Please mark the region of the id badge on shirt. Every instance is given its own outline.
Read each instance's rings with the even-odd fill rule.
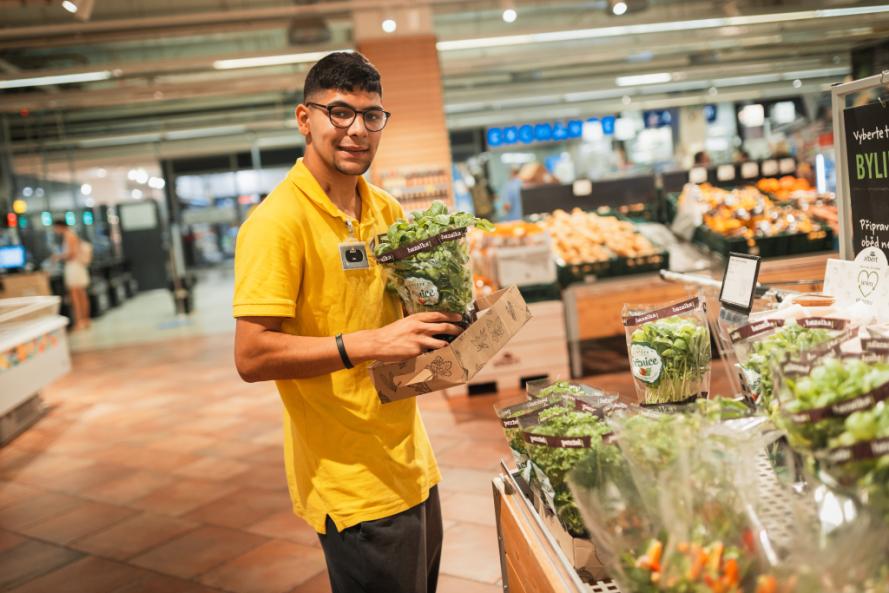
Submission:
[[[369,264],[366,243],[355,240],[340,243],[339,248],[342,266],[343,270],[352,270],[369,269]]]

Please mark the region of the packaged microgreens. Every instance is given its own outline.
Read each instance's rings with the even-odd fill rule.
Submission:
[[[566,396],[601,397],[616,401],[617,396],[613,394],[609,394],[597,388],[585,384],[573,383],[566,381],[556,381],[558,382],[535,383],[533,390],[530,381],[528,385],[528,394],[530,398],[546,398],[553,395]]]
[[[824,470],[842,485],[851,488],[863,503],[867,505],[883,516],[889,526],[889,402],[883,399],[868,409],[854,412],[843,420],[842,432],[830,439],[827,450],[818,455],[824,465]]]
[[[537,483],[540,487],[546,506],[555,513],[563,527],[573,536],[582,537],[586,535],[586,530],[576,508],[565,480],[566,474],[593,449],[610,447],[607,437],[612,430],[602,419],[626,407],[601,398],[589,398],[581,396],[568,396],[563,399],[563,406],[546,408],[539,413],[535,419],[521,420],[527,453],[531,461]]]
[[[569,485],[601,559],[624,591],[688,593],[720,592],[727,593],[754,592],[756,574],[766,567],[762,530],[752,511],[755,501],[756,451],[763,446],[762,433],[748,424],[722,421],[723,413],[730,417],[745,413],[736,401],[694,408],[689,414],[645,414],[609,417],[618,447],[614,451],[594,452],[576,466],[569,476]]]
[[[524,479],[530,483],[530,467],[527,455],[526,444],[522,436],[522,431],[520,427],[520,419],[532,416],[537,423],[541,411],[556,405],[563,406],[562,398],[558,397],[551,397],[532,400],[497,409],[496,412],[501,422],[508,443],[515,460],[517,468]]]
[[[844,319],[817,317],[808,317],[799,319],[761,319],[735,329],[730,335],[740,369],[745,396],[765,409],[769,408],[773,398],[771,366],[827,342],[848,326],[848,321]]]
[[[436,201],[427,210],[413,213],[410,221],[401,219],[392,224],[386,233],[377,238],[374,248],[374,252],[378,262],[385,266],[390,284],[397,291],[409,314],[427,311],[437,311],[467,314],[472,301],[472,275],[469,260],[468,248],[465,238],[468,227],[473,226],[486,230],[493,230],[491,223],[463,212],[449,213],[443,203]]]
[[[706,397],[709,390],[711,349],[710,344],[710,334],[703,300],[697,297],[664,307],[632,307],[626,304],[622,310],[631,367],[639,402],[643,405],[669,404],[690,401],[700,396]]]
[[[794,447],[808,451],[820,451],[843,432],[846,419],[855,412],[868,410],[889,397],[889,363],[884,360],[871,361],[867,356],[841,356],[834,352],[828,352],[819,357],[811,357],[807,360],[789,360],[775,367],[776,379],[779,384],[778,394],[781,408],[782,425]]]

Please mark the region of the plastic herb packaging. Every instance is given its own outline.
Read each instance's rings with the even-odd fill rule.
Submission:
[[[830,440],[840,436],[844,429],[847,418],[854,413],[870,409],[877,403],[889,398],[889,363],[883,360],[871,361],[864,357],[839,356],[829,353],[810,361],[791,360],[781,364],[777,371],[780,382],[779,396],[784,417],[782,424],[793,446],[810,451],[819,451],[827,447]]]
[[[605,398],[611,401],[617,401],[617,395],[607,393],[597,388],[584,384],[573,383],[566,381],[559,381],[549,384],[538,390],[536,394],[532,395],[529,388],[529,397],[544,398],[550,397],[555,395],[565,397],[580,397]]]
[[[884,400],[878,402],[871,408],[853,413],[844,419],[841,433],[829,441],[829,449],[820,455],[825,467],[825,471],[844,486],[853,488],[861,500],[889,520],[889,402]]]
[[[392,224],[386,233],[378,237],[374,247],[374,253],[378,262],[386,267],[390,284],[395,288],[409,313],[436,311],[466,314],[472,302],[472,278],[467,244],[465,238],[468,227],[474,226],[486,230],[493,230],[493,224],[463,212],[449,213],[443,203],[436,201],[427,210],[413,213],[410,220],[399,220]]]
[[[688,593],[709,592],[735,593],[756,591],[756,576],[767,567],[761,548],[761,529],[751,512],[755,496],[755,453],[762,445],[761,432],[720,421],[725,417],[733,418],[750,413],[738,402],[710,402],[687,414],[644,414],[610,419],[619,449],[617,455],[593,453],[573,470],[568,481],[603,562],[624,591]]]
[[[539,413],[536,425],[528,421],[523,421],[527,453],[531,460],[537,482],[541,488],[545,503],[557,516],[563,527],[572,535],[578,537],[586,537],[586,531],[565,480],[566,474],[593,449],[613,447],[607,442],[611,429],[603,420],[605,416],[626,408],[603,399],[569,398],[563,400],[563,406],[547,408]]]
[[[827,342],[847,327],[848,321],[844,319],[812,317],[795,320],[769,319],[758,320],[733,330],[730,335],[744,381],[745,394],[752,400],[768,410],[773,400],[772,366]]]
[[[624,306],[623,316],[632,373],[634,377],[639,402],[644,405],[680,403],[693,400],[700,396],[706,397],[709,389],[711,349],[710,336],[704,303],[699,297],[660,308],[653,308]]]
[[[543,410],[556,405],[563,406],[562,398],[556,397],[551,397],[532,400],[498,409],[496,413],[500,419],[508,443],[516,463],[516,467],[524,478],[529,482],[530,474],[530,468],[526,444],[522,436],[522,431],[520,424],[522,418],[532,418],[535,423],[539,421],[539,415]]]

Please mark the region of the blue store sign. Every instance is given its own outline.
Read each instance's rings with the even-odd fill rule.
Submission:
[[[705,117],[708,123],[714,123],[717,118],[717,106],[713,104],[707,104],[704,108]]]
[[[649,110],[643,112],[643,120],[646,128],[656,128],[670,126],[672,122],[672,114],[670,110]]]
[[[525,144],[530,144],[542,142],[559,142],[582,137],[584,121],[580,120],[545,122],[533,124],[525,124],[519,127],[515,126],[487,128],[486,133],[487,146],[492,148],[520,143]],[[614,116],[609,116],[601,119],[605,134],[613,134],[614,124]],[[595,121],[595,117],[587,121]]]

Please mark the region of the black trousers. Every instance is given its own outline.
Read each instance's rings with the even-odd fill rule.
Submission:
[[[326,534],[318,534],[324,552],[333,593],[436,593],[443,534],[440,504],[437,487],[432,488],[426,501],[401,513],[378,520],[363,522],[339,532],[330,517],[326,518]]]

